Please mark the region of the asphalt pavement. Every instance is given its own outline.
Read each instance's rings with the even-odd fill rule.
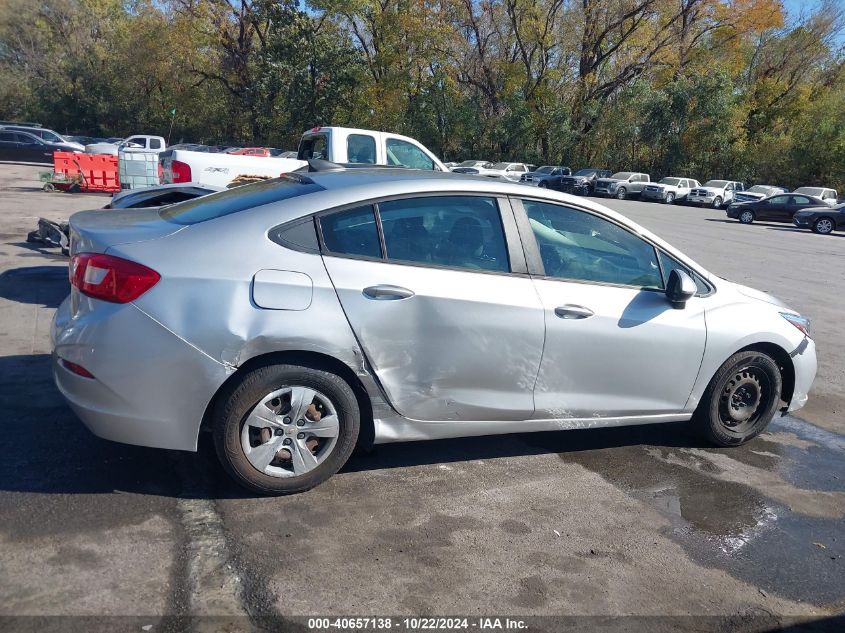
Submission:
[[[287,498],[256,498],[231,483],[217,465],[204,437],[197,455],[114,444],[92,436],[64,404],[50,377],[48,328],[52,313],[68,291],[66,261],[57,251],[24,242],[39,216],[60,220],[76,210],[103,206],[104,196],[40,192],[36,167],[0,165],[0,457],[0,630],[235,631],[268,628],[309,630],[304,616],[447,615],[532,617],[535,630],[560,630],[560,622],[542,616],[624,616],[655,631],[668,620],[633,620],[631,616],[674,616],[670,630],[759,631],[804,618],[819,619],[825,631],[845,626],[845,440],[842,415],[845,391],[841,318],[845,304],[844,234],[823,237],[775,224],[744,226],[724,220],[724,212],[633,201],[609,201],[609,205],[658,233],[715,273],[775,294],[812,318],[820,357],[819,377],[802,416],[778,418],[766,433],[742,448],[712,449],[690,434],[684,424],[532,434],[388,445],[355,456],[338,475],[311,492]],[[595,631],[596,622],[576,619],[569,622]]]

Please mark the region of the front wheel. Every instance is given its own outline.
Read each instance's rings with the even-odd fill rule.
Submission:
[[[627,196],[627,191],[625,187],[619,187],[617,190],[616,194],[616,198],[620,200],[625,200]]]
[[[708,386],[693,417],[693,424],[706,439],[719,446],[736,446],[746,443],[764,430],[773,417],[779,404],[782,385],[782,376],[777,363],[764,353],[751,350],[736,353],[721,366]]]
[[[539,188],[548,188],[548,186],[545,181],[541,181],[538,185]]]
[[[672,192],[668,192],[666,195],[665,199],[665,203],[668,204],[673,204],[675,200],[675,194]]]
[[[815,221],[812,228],[815,233],[822,234],[830,234],[834,229],[834,224],[831,219],[826,217],[822,217]]]
[[[345,380],[333,373],[312,367],[278,364],[259,367],[249,372],[220,395],[214,410],[213,426],[216,451],[223,466],[238,483],[255,492],[271,495],[291,494],[305,491],[327,480],[345,464],[354,449],[358,437],[360,422],[359,407],[354,393]]]
[[[714,198],[713,204],[713,208],[720,209],[724,200],[720,197],[718,196]]]
[[[747,224],[751,224],[755,219],[755,215],[753,211],[749,210],[744,210],[739,214],[738,219],[740,223]]]

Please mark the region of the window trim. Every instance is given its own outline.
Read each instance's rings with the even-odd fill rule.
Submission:
[[[376,262],[394,265],[472,273],[526,277],[530,276],[524,246],[516,219],[516,214],[510,204],[508,196],[474,191],[438,191],[432,192],[409,193],[384,196],[348,203],[313,213],[302,217],[312,217],[316,224],[320,250],[319,254],[328,257]],[[496,200],[508,257],[510,270],[506,271],[466,268],[457,266],[387,259],[384,241],[384,234],[378,209],[379,203],[415,198],[442,197],[478,197]],[[320,219],[325,216],[364,206],[370,206],[374,209],[382,254],[380,258],[332,252],[326,247]],[[270,231],[282,230],[285,226],[302,220],[298,218],[274,227]],[[507,218],[510,212],[512,222]]]
[[[666,280],[658,254],[661,252],[666,256],[676,260],[699,278],[710,291],[706,293],[696,293],[695,297],[705,297],[710,296],[716,292],[716,288],[706,277],[704,273],[683,262],[647,237],[635,231],[612,218],[588,208],[576,204],[572,204],[540,198],[529,195],[524,195],[519,197],[509,196],[523,242],[525,250],[529,273],[533,278],[581,284],[634,289],[653,292],[665,293],[665,289],[659,289],[654,287],[557,277],[546,275],[545,270],[536,237],[530,224],[522,200],[529,200],[587,213],[612,224],[646,242],[655,249],[655,255],[662,280],[665,286]]]

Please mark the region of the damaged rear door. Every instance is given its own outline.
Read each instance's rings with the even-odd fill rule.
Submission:
[[[513,248],[518,238],[510,207],[504,207],[502,216],[496,198],[471,195],[422,195],[330,212],[318,218],[325,264],[349,321],[391,404],[406,418],[422,420],[518,420],[530,418],[534,413],[533,388],[540,362],[544,336],[543,309],[534,286],[525,272],[524,256]]]

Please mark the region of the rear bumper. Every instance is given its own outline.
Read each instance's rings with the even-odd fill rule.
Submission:
[[[806,336],[799,346],[790,353],[793,363],[795,374],[795,384],[792,398],[787,407],[787,412],[793,412],[803,407],[808,402],[808,395],[817,372],[817,362],[815,342]]]
[[[133,305],[110,305],[72,317],[68,298],[56,311],[51,332],[53,347],[53,374],[56,385],[73,410],[89,430],[99,437],[123,443],[178,450],[196,451],[199,428],[208,403],[229,374],[226,368],[170,332]],[[60,358],[78,364],[93,374],[93,379],[74,374],[61,363]]]

